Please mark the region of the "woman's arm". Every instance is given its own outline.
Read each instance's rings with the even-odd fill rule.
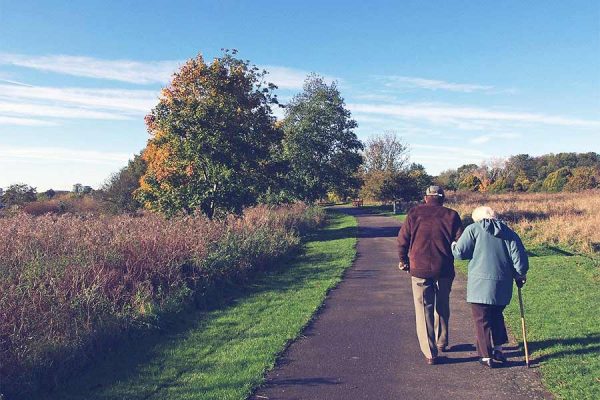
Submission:
[[[452,251],[455,259],[463,260],[472,259],[476,240],[473,225],[469,225],[471,226],[467,227],[457,242],[452,242]]]
[[[509,248],[510,255],[512,259],[515,277],[521,277],[526,275],[529,269],[528,256],[525,248],[519,236],[514,232],[514,238],[510,241]]]

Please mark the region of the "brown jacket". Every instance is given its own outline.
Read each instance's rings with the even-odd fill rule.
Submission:
[[[422,204],[410,210],[406,219],[402,226],[398,236],[398,247],[400,260],[406,264],[410,265],[410,272],[413,277],[425,278],[454,277],[454,258],[450,246],[452,242],[458,240],[463,230],[460,218],[456,211],[439,205],[431,204]]]

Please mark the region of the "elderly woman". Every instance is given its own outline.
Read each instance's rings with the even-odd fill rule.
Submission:
[[[520,237],[502,221],[497,219],[494,211],[489,207],[482,206],[475,209],[472,214],[474,223],[468,226],[458,241],[452,244],[452,251],[456,259],[470,259],[468,267],[467,296],[467,302],[471,304],[477,339],[477,348],[480,356],[479,363],[491,368],[495,366],[494,361],[503,362],[507,361],[502,352],[502,344],[507,343],[508,339],[502,311],[511,300],[514,280],[519,288],[525,283],[528,266],[528,258]]]

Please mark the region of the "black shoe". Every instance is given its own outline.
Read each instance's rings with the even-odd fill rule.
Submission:
[[[492,358],[496,361],[503,363],[505,363],[507,360],[503,353],[499,350],[493,350],[492,354]]]
[[[480,364],[489,368],[495,368],[495,365],[492,359],[483,360],[483,358],[480,358],[479,361]]]

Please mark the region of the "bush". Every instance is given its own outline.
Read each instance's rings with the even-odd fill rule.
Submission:
[[[572,174],[571,170],[567,167],[563,167],[549,174],[543,182],[542,186],[542,190],[548,192],[558,192],[562,191],[568,180]]]
[[[156,324],[158,315],[178,310],[190,301],[203,295],[218,282],[247,276],[251,270],[263,267],[276,258],[288,252],[299,243],[299,232],[313,228],[323,221],[323,211],[298,204],[277,208],[259,207],[247,209],[242,217],[232,217],[219,221],[199,216],[180,217],[167,220],[154,214],[141,217],[121,216],[100,216],[46,215],[39,217],[23,214],[5,218],[0,226],[0,357],[0,380],[7,395],[18,392],[24,394],[37,387],[51,386],[87,357],[101,351],[107,340],[134,328],[145,329]]]
[[[481,180],[477,177],[474,175],[470,174],[465,177],[459,184],[459,189],[464,190],[472,191],[474,192],[479,190],[481,184]]]
[[[580,167],[572,170],[572,175],[567,178],[567,183],[565,184],[563,190],[571,192],[576,192],[585,190],[598,188],[600,184],[600,172],[598,168],[592,167]]]

